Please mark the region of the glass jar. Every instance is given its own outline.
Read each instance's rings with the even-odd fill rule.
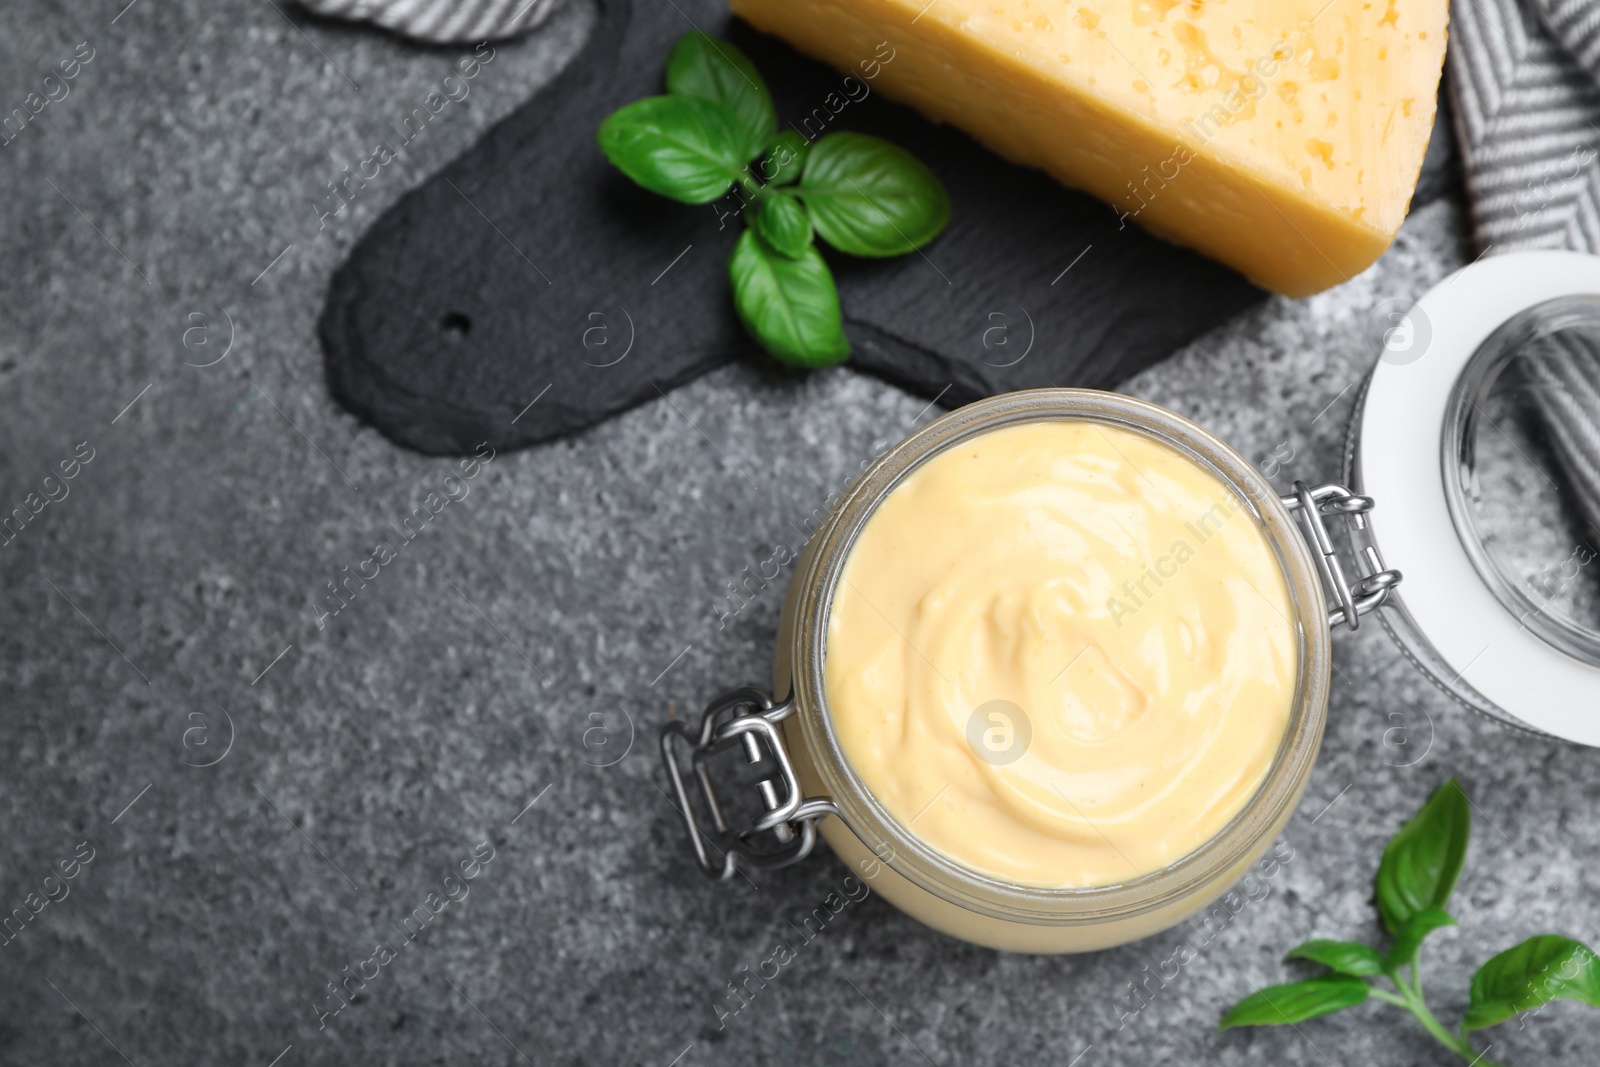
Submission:
[[[956,410],[920,429],[878,458],[834,505],[802,555],[788,590],[776,647],[772,694],[753,688],[737,689],[710,704],[697,732],[676,721],[662,733],[662,754],[698,859],[709,875],[729,879],[741,868],[774,867],[796,862],[811,851],[819,831],[842,860],[899,908],[933,928],[970,942],[1022,952],[1080,952],[1126,943],[1172,926],[1220,896],[1262,855],[1292,815],[1310,774],[1323,735],[1329,691],[1331,625],[1359,626],[1360,616],[1382,604],[1399,579],[1370,544],[1358,555],[1361,577],[1347,582],[1326,521],[1340,517],[1362,530],[1373,502],[1338,485],[1295,486],[1295,494],[1281,498],[1251,463],[1199,426],[1164,408],[1119,394],[1076,389],[1046,389],[999,396]],[[1273,553],[1289,592],[1298,668],[1288,727],[1264,781],[1244,809],[1203,846],[1164,869],[1118,884],[1065,890],[1008,884],[962,866],[935,850],[889,815],[863,784],[841,747],[829,711],[824,668],[833,595],[853,545],[882,502],[919,465],[982,434],[1018,424],[1049,420],[1090,421],[1140,434],[1170,448],[1215,477],[1238,498]],[[718,788],[711,759],[727,748],[742,752],[743,789]],[[698,796],[692,795],[680,751],[688,749]],[[724,794],[744,802],[737,812],[724,801]]]

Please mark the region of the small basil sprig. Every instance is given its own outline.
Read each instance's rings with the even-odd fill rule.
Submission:
[[[742,214],[747,226],[728,261],[736,311],[748,332],[777,360],[798,367],[820,367],[844,361],[850,353],[832,273],[815,245],[817,236],[842,252],[864,257],[895,257],[922,247],[941,232],[949,220],[949,197],[938,179],[909,153],[880,139],[855,133],[835,132],[812,143],[793,130],[780,131],[769,90],[749,59],[730,43],[695,31],[680,37],[668,57],[666,75],[668,94],[632,102],[603,120],[596,136],[602,152],[630,179],[655,193],[689,204],[713,203],[737,187],[747,204]]]
[[[1358,1005],[1371,997],[1405,1008],[1440,1043],[1477,1067],[1497,1067],[1471,1046],[1468,1035],[1560,998],[1600,1007],[1600,958],[1581,942],[1555,935],[1538,935],[1495,956],[1480,967],[1471,983],[1469,1008],[1455,1033],[1439,1022],[1423,1000],[1418,950],[1428,934],[1455,921],[1443,910],[1463,869],[1470,833],[1471,807],[1463,788],[1454,777],[1439,787],[1411,820],[1407,821],[1385,848],[1375,880],[1376,906],[1391,943],[1387,954],[1359,942],[1312,940],[1292,949],[1284,958],[1317,963],[1332,972],[1309,980],[1264,988],[1239,1002],[1220,1021],[1219,1030],[1240,1026],[1293,1024]],[[1388,980],[1394,992],[1370,983],[1379,976]]]

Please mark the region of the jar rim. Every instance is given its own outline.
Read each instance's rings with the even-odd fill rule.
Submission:
[[[1120,394],[1093,390],[1054,388],[1001,394],[953,411],[919,429],[876,458],[836,502],[818,528],[797,586],[794,626],[790,631],[790,682],[798,726],[823,791],[832,798],[845,825],[890,868],[924,890],[960,908],[1012,922],[1059,925],[1107,922],[1170,906],[1252,861],[1298,800],[1318,750],[1325,724],[1331,662],[1325,594],[1309,549],[1277,493],[1256,468],[1218,438],[1186,418],[1157,405]],[[824,668],[833,598],[854,544],[881,503],[914,471],[935,456],[989,432],[1016,425],[1053,421],[1094,422],[1134,432],[1167,446],[1216,477],[1235,494],[1261,530],[1280,567],[1289,592],[1297,657],[1296,688],[1286,731],[1267,774],[1243,809],[1207,842],[1165,868],[1113,885],[1076,888],[1035,887],[1006,882],[956,862],[901,825],[870,792],[843,750],[829,712]]]
[[[1554,648],[1590,666],[1600,667],[1600,632],[1535,599],[1523,580],[1495,550],[1472,499],[1477,464],[1473,452],[1473,434],[1480,423],[1495,425],[1483,409],[1489,391],[1516,360],[1526,358],[1531,342],[1547,340],[1572,329],[1600,327],[1600,295],[1586,293],[1558,296],[1523,309],[1506,319],[1468,358],[1447,401],[1440,446],[1446,504],[1460,542],[1478,575],[1506,612]]]

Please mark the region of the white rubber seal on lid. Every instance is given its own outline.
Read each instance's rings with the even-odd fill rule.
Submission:
[[[1527,726],[1585,745],[1600,746],[1600,670],[1556,649],[1523,626],[1487,586],[1464,548],[1448,508],[1440,446],[1451,392],[1467,362],[1497,328],[1522,311],[1558,297],[1600,293],[1600,257],[1569,252],[1541,251],[1508,254],[1477,262],[1447,277],[1414,305],[1401,327],[1409,331],[1416,351],[1388,350],[1373,372],[1362,410],[1355,464],[1360,491],[1376,499],[1371,535],[1389,564],[1404,573],[1395,598],[1445,666],[1492,703]]]

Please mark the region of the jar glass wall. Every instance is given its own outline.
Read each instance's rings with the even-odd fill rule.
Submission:
[[[1116,394],[1065,389],[1009,394],[959,409],[922,429],[879,458],[835,505],[808,547],[790,587],[777,647],[774,692],[790,692],[797,708],[783,725],[804,794],[830,797],[839,814],[822,821],[821,832],[840,856],[903,910],[954,936],[995,947],[1032,952],[1084,951],[1131,941],[1176,923],[1227,890],[1268,847],[1294,810],[1314,761],[1325,721],[1329,667],[1328,608],[1313,556],[1276,492],[1252,465],[1200,427],[1159,407]],[[1219,480],[1242,503],[1272,552],[1289,592],[1297,660],[1296,683],[1287,730],[1262,784],[1241,812],[1202,847],[1163,869],[1117,884],[1077,889],[1054,889],[1006,884],[953,862],[892,818],[862,782],[841,747],[829,710],[824,671],[832,599],[852,547],[880,504],[909,474],[935,455],[1003,427],[1050,420],[1090,421],[1139,434],[1170,448]]]

